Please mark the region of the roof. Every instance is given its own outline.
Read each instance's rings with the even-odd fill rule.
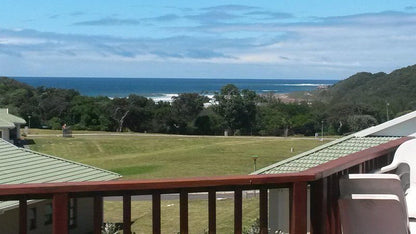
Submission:
[[[399,138],[401,137],[384,137],[376,136],[362,137],[348,136],[318,147],[298,155],[276,163],[257,171],[253,174],[270,174],[285,173],[298,172],[306,170],[327,162],[340,158],[344,156],[364,150]]]
[[[11,144],[4,140],[0,139],[0,184],[15,184],[38,183],[63,182],[103,181],[113,180],[121,177],[119,174],[98,168],[75,162],[18,147]],[[0,211],[18,203],[11,202],[0,202]]]
[[[9,115],[8,109],[0,109],[0,127],[13,128],[15,127],[15,124],[26,124],[26,121],[23,119],[14,115],[10,114]]]
[[[303,171],[319,165],[348,155],[354,153],[394,140],[404,136],[411,136],[416,137],[416,110],[407,114],[375,126],[371,127],[350,135],[317,147],[311,150],[263,168],[252,173],[253,174],[271,174],[297,172]]]
[[[376,136],[374,135],[381,136],[408,136],[416,132],[416,111],[414,111],[409,113],[385,122],[381,124],[365,129],[354,134],[356,136],[361,137],[371,135]]]

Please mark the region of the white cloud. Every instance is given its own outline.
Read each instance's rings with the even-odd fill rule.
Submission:
[[[35,75],[44,70],[53,73],[68,72],[62,75],[75,75],[98,74],[104,71],[109,72],[108,76],[143,76],[140,74],[150,74],[161,77],[173,76],[196,77],[208,76],[213,77],[235,77],[239,73],[243,76],[256,75],[260,77],[280,78],[301,77],[330,77],[343,78],[359,71],[390,71],[396,68],[414,63],[416,36],[416,14],[393,12],[325,18],[317,18],[310,22],[280,23],[245,23],[233,24],[217,23],[200,25],[195,27],[182,27],[183,35],[164,38],[126,38],[107,36],[96,36],[48,33],[31,30],[0,30],[0,64],[8,64],[12,61],[21,66],[0,67],[0,72],[6,75],[21,72]],[[69,66],[73,69],[64,69],[65,65]],[[191,31],[194,35],[184,36]]]

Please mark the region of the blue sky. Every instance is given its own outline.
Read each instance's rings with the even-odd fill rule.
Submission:
[[[82,1],[75,0],[47,1],[0,0],[1,11],[0,18],[0,76],[61,76],[126,77],[237,78],[291,78],[342,79],[361,71],[376,72],[380,71],[389,72],[400,67],[415,64],[416,40],[416,3],[412,1],[371,0],[363,1],[269,0],[241,1],[123,1],[96,0]]]

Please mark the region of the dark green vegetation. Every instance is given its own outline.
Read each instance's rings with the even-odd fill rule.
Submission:
[[[185,134],[222,135],[225,130],[234,135],[285,135],[297,134],[312,135],[316,132],[320,132],[322,120],[324,124],[324,131],[330,134],[343,134],[369,127],[410,111],[416,109],[416,65],[394,71],[390,74],[380,73],[358,73],[345,80],[341,81],[327,89],[309,93],[308,100],[300,99],[296,102],[285,103],[273,94],[259,95],[249,90],[240,90],[233,85],[226,85],[215,96],[216,103],[205,108],[203,104],[208,102],[207,97],[194,93],[184,93],[175,98],[172,103],[164,102],[156,103],[152,100],[142,96],[132,95],[126,98],[88,97],[71,90],[39,87],[35,88],[8,78],[0,78],[0,107],[9,107],[10,111],[28,120],[31,115],[31,127],[39,127],[46,126],[57,130],[65,123],[74,129],[89,130],[150,132],[164,133]]]
[[[416,109],[416,65],[413,65],[393,71],[389,74],[383,73],[377,73],[373,74],[364,72],[355,74],[347,79],[339,82],[328,89],[317,92],[317,100],[321,101],[325,107],[325,114],[324,118],[330,123],[333,130],[342,133],[349,131],[356,131],[361,129],[399,116],[412,111]]]

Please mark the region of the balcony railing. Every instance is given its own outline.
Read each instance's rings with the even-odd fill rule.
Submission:
[[[53,222],[52,227],[53,233],[68,234],[68,202],[70,198],[90,197],[94,199],[94,233],[100,233],[103,221],[103,197],[112,196],[123,196],[123,224],[131,224],[131,195],[152,195],[152,219],[153,233],[161,233],[161,194],[179,193],[180,233],[184,234],[188,233],[188,194],[196,192],[208,192],[208,223],[209,233],[216,233],[216,192],[225,191],[234,191],[234,233],[242,233],[242,194],[244,190],[259,190],[259,212],[261,233],[268,233],[268,210],[273,208],[268,206],[268,190],[275,188],[289,188],[290,224],[290,233],[308,233],[308,215],[311,220],[309,229],[311,233],[341,233],[337,201],[339,195],[338,186],[338,179],[341,175],[351,173],[366,173],[389,164],[397,147],[410,138],[402,138],[369,149],[340,158],[299,173],[292,173],[268,175],[255,175],[170,179],[144,180],[128,180],[97,182],[65,183],[26,184],[12,185],[0,185],[0,200],[19,200],[19,232],[25,234],[27,229],[27,201],[33,199],[52,199],[53,213]],[[131,233],[131,225],[123,225],[123,233]],[[311,208],[308,214],[308,187],[310,191]]]

